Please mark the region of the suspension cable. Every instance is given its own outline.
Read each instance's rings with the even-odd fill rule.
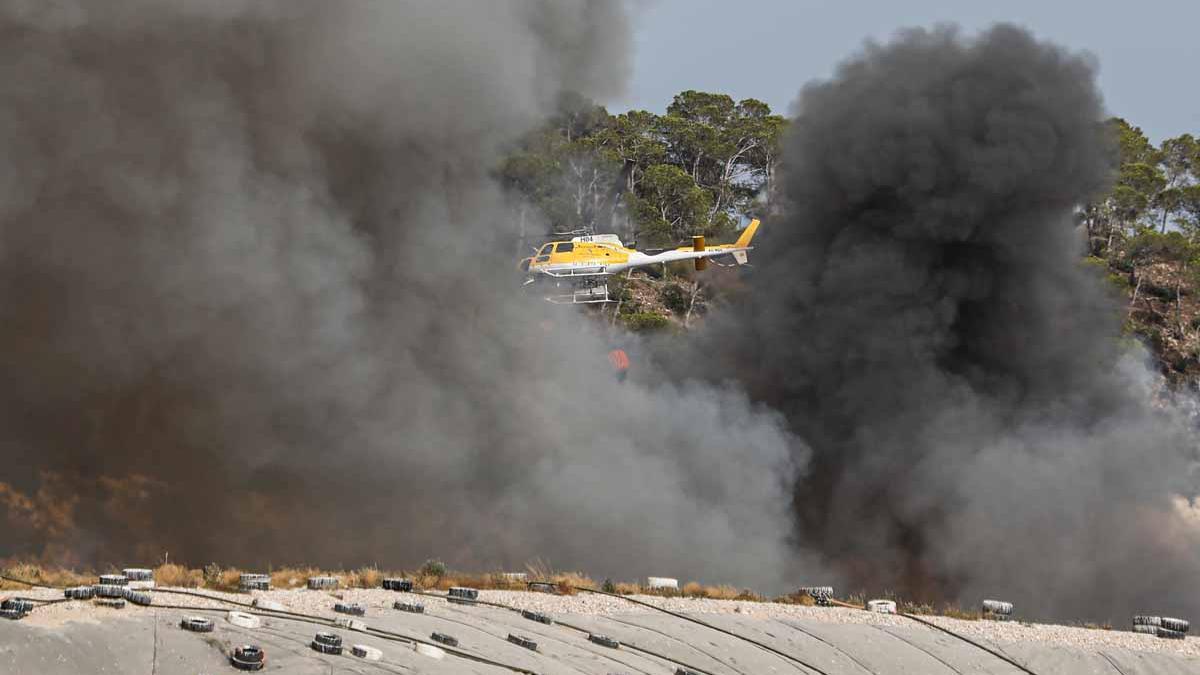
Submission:
[[[912,614],[896,611],[896,615],[933,628],[974,646],[1008,663],[1029,675],[1037,675],[1037,673],[1008,656],[964,635]],[[830,603],[841,607],[866,611],[865,607],[839,601],[831,598]]]
[[[756,646],[823,675],[829,675],[826,671],[812,664],[757,640],[683,614],[676,612],[642,601],[615,593],[574,586],[567,586],[572,590],[602,595],[616,598],[661,612],[682,620],[688,621],[708,628]]]

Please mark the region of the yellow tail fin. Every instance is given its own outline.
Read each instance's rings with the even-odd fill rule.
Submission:
[[[735,247],[740,248],[744,248],[749,246],[759,227],[760,223],[759,219],[753,219],[747,227],[743,231],[734,244]]]

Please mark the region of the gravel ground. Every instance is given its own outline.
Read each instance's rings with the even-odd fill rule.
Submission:
[[[923,617],[938,625],[970,637],[997,643],[1033,643],[1062,646],[1091,651],[1112,648],[1200,657],[1200,638],[1190,637],[1182,641],[1166,640],[1122,630],[1105,630],[1046,624],[1028,624],[1016,622],[969,621],[942,617]],[[706,614],[734,614],[753,619],[789,619],[838,624],[865,624],[881,626],[914,626],[913,622],[898,616],[871,613],[854,609],[718,600],[631,596],[663,608],[700,617]],[[205,594],[246,603],[259,596],[283,604],[289,611],[331,618],[342,616],[332,610],[335,602],[363,603],[368,607],[367,622],[372,614],[384,610],[391,612],[393,602],[400,600],[425,604],[431,609],[447,603],[442,598],[374,589],[352,589],[326,592],[295,589],[249,593],[226,593],[204,590]],[[516,591],[480,591],[481,600],[542,612],[555,616],[579,615],[608,616],[652,613],[651,609],[634,605],[612,597],[581,593],[571,597]],[[127,605],[124,609],[116,610],[95,606],[91,602],[70,601],[42,607],[22,621],[51,628],[69,621],[97,621],[118,616],[135,616],[153,609]],[[154,603],[228,610],[228,605],[211,600],[154,591]],[[48,588],[22,592],[5,591],[0,597],[27,597],[37,599],[60,599],[62,592]]]

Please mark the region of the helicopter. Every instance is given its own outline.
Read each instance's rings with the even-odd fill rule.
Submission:
[[[648,253],[625,246],[616,234],[592,234],[576,236],[566,241],[554,241],[543,244],[534,255],[520,260],[519,269],[526,274],[525,287],[540,282],[552,282],[556,289],[566,289],[565,291],[548,295],[545,300],[557,304],[583,304],[613,302],[608,293],[607,279],[613,275],[632,269],[671,262],[693,260],[697,271],[706,269],[710,258],[729,255],[737,266],[747,264],[752,241],[760,225],[760,220],[754,218],[733,243],[708,246],[703,235],[692,236],[692,245]]]

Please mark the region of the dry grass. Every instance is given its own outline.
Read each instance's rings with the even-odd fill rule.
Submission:
[[[326,573],[316,568],[310,567],[302,568],[289,567],[270,571],[270,575],[272,588],[286,589],[306,587],[307,579],[312,576],[322,576]]]
[[[76,586],[96,583],[97,575],[89,571],[81,573],[75,571],[58,568],[49,569],[36,564],[20,563],[3,569],[2,574],[9,577],[26,580],[42,585],[56,587]],[[24,590],[30,588],[23,584],[5,581],[0,581],[0,590]]]
[[[806,593],[793,593],[775,598],[773,602],[781,604],[788,604],[806,606],[814,606],[816,603],[814,598],[810,595]]]
[[[741,590],[729,585],[706,586],[695,582],[691,582],[684,585],[682,595],[686,597],[722,600],[744,600],[761,601],[761,597],[746,589]]]
[[[189,569],[183,566],[175,564],[162,564],[154,570],[154,578],[157,585],[164,586],[191,588],[198,588],[203,586],[205,581],[203,571],[196,569]]]
[[[468,573],[450,570],[434,561],[415,571],[389,571],[372,566],[349,570],[330,571],[311,566],[287,567],[269,570],[273,589],[305,588],[308,578],[315,576],[334,576],[340,578],[342,588],[380,588],[383,578],[411,578],[419,589],[444,591],[457,585],[485,590],[525,590],[527,581],[513,578],[502,572]],[[162,586],[208,589],[231,592],[238,591],[242,570],[211,564],[202,569],[193,569],[177,564],[161,564],[154,571],[156,583]],[[695,582],[686,583],[681,589],[650,589],[639,583],[605,581],[603,588],[622,595],[639,594],[666,597],[767,602],[766,598],[747,590],[728,585],[706,585]],[[89,571],[79,572],[26,563],[12,565],[2,570],[5,576],[29,580],[42,585],[60,587],[95,584],[97,575]],[[601,585],[583,573],[558,571],[548,564],[537,560],[526,566],[526,580],[554,583],[561,594],[575,594],[574,588],[602,589]],[[937,615],[967,620],[981,620],[981,612],[965,610],[956,605],[935,606],[897,601],[901,611],[916,614]],[[813,606],[816,602],[807,594],[793,593],[774,598],[768,602]],[[0,580],[0,590],[24,590],[26,586]],[[862,604],[862,598],[851,596],[848,600]],[[1087,623],[1087,627],[1112,628],[1108,625],[1094,626]]]

